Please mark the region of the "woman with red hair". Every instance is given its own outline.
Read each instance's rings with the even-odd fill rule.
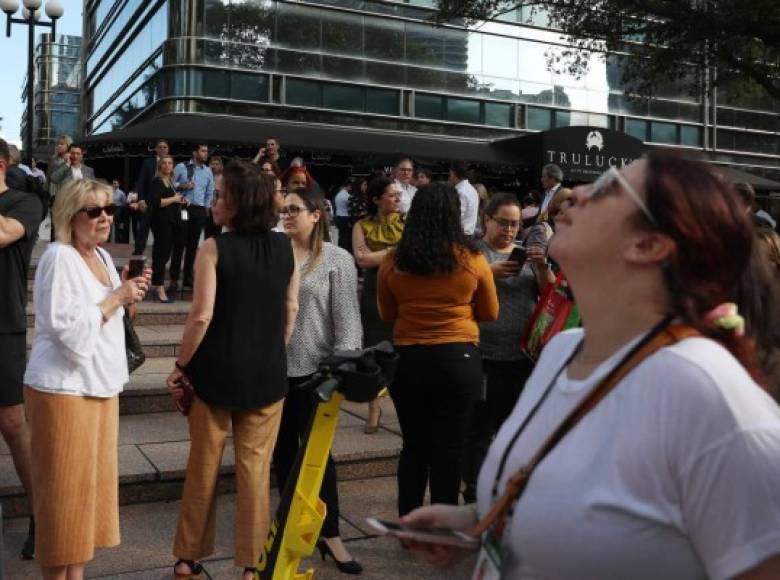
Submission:
[[[300,190],[307,190],[312,188],[316,183],[306,168],[298,166],[290,166],[283,174],[281,180],[288,193]]]
[[[547,345],[514,410],[497,435],[478,478],[477,505],[424,507],[403,518],[406,524],[459,528],[484,538],[477,571],[497,570],[501,578],[611,579],[780,578],[780,409],[758,384],[753,346],[744,334],[744,320],[727,301],[750,256],[753,232],[731,186],[718,177],[709,165],[655,152],[621,170],[611,169],[592,186],[576,188],[573,206],[558,216],[549,252],[566,272],[582,315],[583,328],[560,333]],[[463,552],[428,543],[411,546],[438,564],[449,564]]]

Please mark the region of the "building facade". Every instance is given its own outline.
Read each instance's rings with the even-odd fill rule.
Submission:
[[[33,152],[38,159],[46,160],[53,152],[57,137],[63,134],[78,138],[81,134],[80,109],[81,81],[81,36],[57,35],[52,41],[51,34],[40,34],[35,50],[34,109],[35,116]],[[24,140],[23,147],[27,151],[27,113],[25,108],[21,123],[21,132]],[[27,98],[26,78],[22,93],[22,100],[26,102]]]
[[[434,136],[487,141],[570,126],[587,126],[626,133],[650,145],[671,146],[700,151],[711,161],[780,181],[780,101],[757,97],[728,100],[716,92],[702,99],[672,86],[647,102],[625,97],[617,58],[594,54],[587,74],[577,77],[549,66],[566,48],[543,14],[516,12],[477,27],[431,25],[434,0],[385,1],[377,0],[86,0],[83,122],[85,134],[110,142],[112,134],[148,120],[173,115],[196,115],[274,121],[279,126],[320,124],[376,132],[377,144],[383,135]],[[256,133],[256,144],[272,135]]]

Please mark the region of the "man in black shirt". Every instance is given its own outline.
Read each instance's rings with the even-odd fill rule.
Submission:
[[[23,404],[23,381],[26,353],[26,323],[27,273],[35,238],[41,219],[41,203],[34,195],[8,188],[6,184],[6,174],[10,160],[8,144],[0,138],[0,431],[11,453],[18,476],[29,497],[31,489],[30,460],[30,439],[25,420]]]

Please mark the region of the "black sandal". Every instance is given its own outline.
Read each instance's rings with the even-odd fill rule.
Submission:
[[[187,560],[179,559],[174,565],[174,576],[178,579],[185,579],[194,580],[198,579],[203,571],[203,568],[201,564],[192,560]],[[190,572],[185,574],[177,572],[176,569],[181,564],[186,564],[190,570]]]

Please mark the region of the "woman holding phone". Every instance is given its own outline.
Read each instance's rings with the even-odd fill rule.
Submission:
[[[173,182],[174,158],[169,155],[164,155],[158,160],[157,172],[151,183],[150,201],[151,225],[154,240],[152,254],[152,296],[161,303],[170,303],[175,301],[167,296],[164,285],[166,265],[170,259],[174,245],[178,241],[183,242],[183,231],[181,223],[181,203],[183,196],[175,190]]]
[[[287,351],[289,391],[285,399],[278,439],[274,452],[274,465],[280,490],[284,490],[311,417],[317,406],[311,390],[301,391],[299,386],[311,379],[321,360],[338,350],[356,350],[362,347],[362,333],[357,295],[357,276],[354,261],[349,253],[328,241],[328,227],[324,199],[321,193],[311,190],[299,190],[286,196],[281,212],[284,228],[292,243],[301,278],[299,301],[301,306]],[[323,560],[330,554],[341,573],[360,574],[363,568],[350,555],[340,537],[339,524],[339,502],[334,461],[329,455],[322,484],[321,498],[327,507],[327,514],[320,533],[321,538],[317,545]]]
[[[98,246],[108,241],[115,209],[112,188],[91,180],[72,180],[59,189],[52,212],[58,241],[49,245],[38,263],[34,286],[35,333],[25,376],[25,406],[30,425],[32,458],[33,510],[37,526],[35,555],[45,579],[83,579],[85,564],[93,558],[95,547],[117,546],[120,542],[118,495],[118,396],[129,379],[125,347],[123,313],[145,297],[151,271],[129,279],[126,267],[120,276],[109,254]]]
[[[500,548],[493,559],[501,578],[531,577],[576,580],[629,578],[638,580],[707,578],[749,580],[780,578],[780,493],[780,409],[758,383],[754,347],[744,335],[744,320],[727,301],[750,257],[753,231],[731,185],[708,165],[655,151],[619,171],[613,167],[593,185],[575,189],[575,204],[558,217],[550,251],[566,272],[582,312],[583,328],[560,333],[545,348],[518,404],[495,438],[480,474],[477,506],[433,506],[410,513],[403,523],[470,530],[495,506],[512,506],[511,511],[495,510],[492,531],[484,536],[485,545]],[[509,480],[518,481],[554,430],[573,425],[535,468],[520,495],[506,492]],[[418,544],[413,547],[438,564],[449,564],[464,552],[430,544]],[[594,406],[583,408],[578,423],[564,422],[598,387],[613,386]]]

